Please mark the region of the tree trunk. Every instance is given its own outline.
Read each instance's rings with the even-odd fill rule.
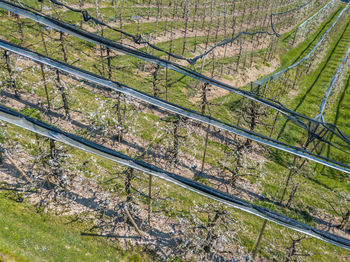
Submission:
[[[17,85],[13,75],[13,72],[10,59],[10,53],[8,51],[4,51],[4,55],[6,62],[6,66],[9,76],[10,80],[8,81],[10,82],[8,86],[9,86],[9,88],[14,90],[15,97],[18,98],[19,98],[19,94],[17,90]]]
[[[68,103],[65,92],[64,87],[61,82],[60,78],[60,74],[58,70],[56,70],[56,85],[58,88],[61,94],[62,99],[64,107],[66,119],[69,121],[70,121],[70,117]]]

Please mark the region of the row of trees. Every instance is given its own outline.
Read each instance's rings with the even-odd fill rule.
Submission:
[[[214,1],[203,2],[195,1],[176,1],[163,4],[161,1],[133,4],[116,1],[110,3],[94,1],[96,16],[100,21],[111,24],[116,28],[129,33],[140,35],[153,44],[160,45],[164,50],[189,58],[204,52],[217,43],[224,39],[231,39],[243,31],[255,32],[260,31],[267,31],[272,33],[271,20],[270,14],[292,9],[303,3],[288,1],[268,2],[259,0],[253,1],[225,1],[219,4]],[[254,36],[243,36],[231,43],[214,51],[215,63],[221,76],[223,69],[227,72],[248,68],[254,63],[265,63],[272,60],[277,47],[276,36],[271,36],[267,34],[258,34]],[[272,17],[272,22],[275,30],[282,33],[293,28],[297,22],[308,16],[310,12],[321,5],[325,1],[314,1],[298,11]],[[85,23],[79,13],[75,13],[79,25],[91,31],[91,26],[95,27],[95,32],[123,42],[127,44],[134,44],[128,36],[114,32],[99,25]],[[55,5],[50,4],[48,13],[52,13],[52,8],[58,19],[62,19]],[[268,55],[261,56],[257,51],[265,48],[269,49]],[[109,9],[114,7],[115,17],[111,17]],[[85,5],[84,1],[79,1],[79,8],[84,9]],[[150,53],[156,52],[151,48],[147,49]],[[156,55],[167,55],[157,52]]]
[[[49,94],[47,103],[40,102],[43,112],[47,114],[47,120],[52,122],[63,121],[54,116],[53,112],[62,112],[61,117],[67,121],[71,121],[72,125],[81,126],[77,129],[67,126],[67,131],[72,131],[103,144],[127,151],[132,157],[149,156],[148,160],[171,172],[187,173],[196,178],[207,177],[207,182],[215,184],[215,180],[223,177],[225,181],[221,188],[232,186],[227,192],[233,192],[241,187],[241,183],[246,181],[243,177],[252,176],[260,180],[259,165],[247,156],[258,149],[250,140],[244,140],[226,133],[221,134],[211,128],[195,124],[179,116],[169,116],[165,113],[157,112],[163,115],[159,120],[150,119],[142,113],[148,110],[148,106],[140,104],[122,95],[109,92],[101,93],[109,100],[105,101],[97,96],[99,107],[82,108],[83,104],[75,95],[78,88],[91,89],[84,84],[72,81],[55,70],[41,70],[42,66],[30,66],[22,70],[19,78],[23,83],[27,71],[37,72],[40,81],[38,86],[44,89],[42,94]],[[293,179],[302,169],[306,162],[295,157],[290,166],[290,170],[281,191],[281,203],[288,207],[292,207],[293,199],[301,185]],[[242,122],[250,123],[250,130],[255,131],[255,125],[264,124],[259,122],[260,116],[264,115],[257,105],[252,102],[247,102],[246,108],[242,110]],[[304,147],[315,151],[321,145],[313,143],[312,137],[304,143]],[[147,130],[149,125],[157,126],[155,135],[149,136],[152,131]],[[23,88],[19,94],[24,99],[29,99]],[[220,143],[226,146],[222,152],[214,143]],[[78,124],[80,119],[88,119],[84,126]],[[3,65],[7,66],[7,62],[12,56],[8,53]],[[50,153],[55,151],[55,146],[52,140]],[[8,88],[9,92],[14,92],[12,83]],[[203,110],[207,110],[208,105],[203,105]],[[44,101],[45,97],[39,97],[39,101]],[[187,152],[186,148],[192,148],[191,152]],[[11,77],[7,72],[7,80]],[[48,109],[47,104],[53,105]],[[48,85],[49,81],[55,84]],[[33,97],[28,100],[37,100]],[[15,68],[15,63],[10,67]],[[144,124],[145,120],[150,124]],[[138,142],[140,135],[142,139]],[[218,158],[222,160],[213,161]]]
[[[167,188],[159,181],[149,180],[137,171],[119,166],[114,166],[106,172],[101,170],[96,175],[89,171],[92,166],[96,166],[96,161],[93,157],[72,162],[68,159],[77,157],[68,147],[58,144],[51,153],[49,140],[37,136],[37,150],[32,160],[22,163],[22,167],[33,180],[36,191],[35,198],[37,205],[38,211],[47,210],[59,214],[67,212],[71,214],[72,222],[84,221],[84,225],[90,225],[90,229],[84,230],[83,235],[110,237],[110,241],[117,241],[114,236],[123,234],[130,239],[126,242],[118,244],[124,245],[127,249],[134,245],[153,245],[153,234],[163,233],[157,237],[158,243],[155,252],[165,259],[176,256],[185,259],[219,260],[228,259],[251,260],[242,238],[251,234],[242,220],[240,222],[240,214],[232,213],[225,207],[209,202],[205,199],[205,204],[196,200],[195,206],[177,206],[178,201],[169,197]],[[274,258],[289,261],[305,256],[314,256],[302,245],[305,237],[283,230],[280,237],[285,240],[280,243],[267,244],[265,248],[274,248],[272,253]],[[103,175],[102,184],[104,189],[86,181],[86,173],[93,180],[97,177]],[[14,192],[7,195],[13,199],[19,199],[23,197],[22,193]],[[24,147],[16,143],[17,147],[9,152],[12,156]],[[17,190],[22,186],[23,182],[18,178],[18,184],[13,184]],[[9,143],[2,144],[5,147],[11,146],[11,139]],[[25,190],[30,190],[31,186],[25,186]],[[172,253],[165,254],[170,248]],[[289,235],[290,239],[283,236]]]

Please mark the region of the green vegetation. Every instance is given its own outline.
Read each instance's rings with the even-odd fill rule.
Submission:
[[[41,212],[26,201],[24,195],[10,190],[5,183],[0,198],[0,252],[4,254],[7,260],[24,261],[95,261],[99,260],[118,261],[153,261],[157,258],[144,248],[136,248],[126,252],[117,241],[82,235],[93,225],[79,222],[71,223],[73,218]],[[319,226],[315,218],[318,214],[339,218],[324,199],[335,203],[340,200],[335,192],[346,194],[350,192],[346,176],[308,162],[294,179],[295,184],[302,185],[292,206],[288,208],[277,206],[252,196],[249,201],[274,210],[312,226]],[[106,143],[98,128],[115,135],[120,124],[116,108],[116,94],[108,95],[75,80],[62,76],[69,107],[83,124],[89,125],[91,129],[68,125],[63,127],[76,134],[101,143]],[[322,46],[321,57],[311,71],[298,81],[298,95],[286,96],[279,101],[290,107],[300,104],[300,112],[312,117],[317,111],[318,105],[344,53],[348,39],[350,18],[346,18],[332,32],[326,44]],[[127,143],[147,149],[143,157],[150,163],[158,161],[147,154],[155,147],[165,155],[173,145],[171,138],[174,116],[164,118],[162,113],[150,108],[144,111],[122,97],[123,126],[131,136],[113,146],[119,151],[138,158],[144,151],[126,148]],[[255,146],[256,151],[247,161],[249,165],[243,172],[250,173],[241,180],[251,186],[252,194],[265,195],[267,200],[280,199],[284,183],[293,159],[287,153]],[[105,190],[115,193],[123,199],[127,194],[125,190],[124,167],[101,158],[58,144],[70,154],[63,168],[95,180]],[[158,190],[157,197],[166,199],[162,201],[155,199],[152,205],[153,211],[176,221],[191,221],[195,215],[202,223],[208,223],[209,218],[196,209],[212,202],[188,191],[155,179],[153,186]],[[155,83],[152,65],[132,57],[115,54],[115,59],[111,63],[114,69],[112,78],[148,94],[153,94]],[[276,45],[275,59],[280,59],[280,69],[292,64],[309,52],[336,18],[343,6],[342,4],[324,20],[313,33],[296,46],[291,46],[289,41],[293,32],[286,33]],[[167,75],[169,87],[167,97],[169,101],[197,111],[201,110],[201,84],[178,73],[171,72]],[[231,241],[242,247],[245,253],[249,253],[253,248],[262,223],[262,219],[227,207],[235,226]],[[107,69],[102,70],[98,60],[99,49],[95,45],[69,36],[65,36],[70,63],[98,74],[108,75]],[[224,121],[235,124],[239,121],[244,101],[238,96],[231,93],[209,97],[210,113],[207,107],[205,112]],[[265,55],[271,47],[263,47],[252,54],[247,50],[243,51],[240,57],[236,54],[215,58],[208,57],[203,67],[205,74],[210,74],[216,63],[225,69],[235,67],[241,57],[248,60],[246,66],[240,69],[248,71],[250,58],[257,71],[263,66],[271,67],[270,61],[265,61]],[[274,224],[268,224],[260,252],[263,258],[280,261],[284,258],[289,241],[286,236],[293,233]],[[189,127],[180,126],[178,133],[188,143],[179,144],[180,151],[190,168],[202,160],[205,146],[205,131]],[[22,71],[17,72],[18,89],[28,96],[32,94],[34,100],[40,97],[43,105],[47,105],[39,67],[29,63],[20,65]],[[345,83],[336,94],[336,102],[327,109],[327,118],[349,134],[350,128],[348,113],[350,109],[349,78],[348,73]],[[35,157],[40,156],[40,150],[48,150],[48,142],[40,142],[41,148],[35,143],[35,135],[11,126],[4,126],[1,135],[1,143],[17,144]],[[314,239],[305,239],[302,247],[314,254],[313,259],[319,261],[341,261],[349,252]],[[221,168],[221,161],[233,147],[210,135],[207,143],[206,162],[215,173]],[[6,12],[1,11],[1,21],[0,36],[14,43],[22,44],[15,17],[8,17]],[[25,44],[41,53],[45,52],[36,24],[24,18],[24,34],[33,37],[25,40]],[[146,175],[136,172],[132,190],[141,208],[146,209],[149,200],[144,187],[148,183]],[[55,74],[53,70],[47,70],[47,88],[54,112],[62,113],[63,102],[55,84]],[[127,1],[124,15],[127,22],[123,28],[129,32],[137,32],[137,23],[131,23],[130,17],[134,12],[147,16],[147,7],[133,7],[132,3]],[[52,38],[47,44],[50,56],[63,61],[58,34],[42,27],[48,38]],[[46,121],[50,121],[44,111],[21,105],[23,114]],[[190,57],[197,43],[205,44],[205,36],[188,37],[185,56]],[[298,130],[293,126],[289,126],[282,140],[295,144],[300,144]],[[63,9],[58,11],[64,21],[79,24],[81,18],[74,13]],[[114,17],[115,9],[104,2],[100,10],[104,17]],[[149,34],[155,26],[155,22],[146,22],[141,25],[143,34]],[[215,179],[195,175],[194,179],[204,184],[211,185]],[[338,161],[345,162],[348,155],[327,151],[323,154],[332,154]],[[183,38],[172,40],[173,50],[182,50]],[[159,87],[164,90],[165,69],[159,69]],[[104,37],[119,41],[120,35],[106,30]],[[157,25],[159,35],[166,30],[166,23],[160,20]],[[217,38],[211,33],[209,44],[224,39],[221,31]],[[257,131],[269,136],[268,128],[258,126]],[[156,45],[162,48],[169,47],[170,41],[166,40]],[[251,172],[251,166],[257,162],[256,157],[261,158],[262,165],[255,165],[255,170]],[[222,78],[231,81],[236,76],[223,73]],[[177,23],[178,30],[185,28],[182,20]],[[92,15],[96,15],[96,8],[88,8]],[[173,166],[167,163],[163,166],[171,171]],[[29,2],[39,8],[38,0]],[[285,119],[279,118],[278,123],[284,123]],[[153,16],[158,8],[152,7]],[[1,79],[9,80],[5,73]],[[245,139],[236,139],[240,143],[244,143]],[[158,95],[165,99],[165,92]],[[162,56],[161,52],[153,52],[158,56]],[[265,122],[271,125],[273,118]],[[178,256],[173,261],[182,261]],[[248,90],[250,86],[241,87]],[[186,176],[193,175],[187,171]],[[200,70],[201,64],[195,67]],[[288,187],[287,194],[292,192]],[[210,25],[207,20],[204,25]]]
[[[0,197],[0,251],[4,256],[7,261],[97,261],[146,261],[156,261],[157,259],[145,251],[139,248],[127,252],[120,248],[117,243],[112,243],[103,237],[95,237],[82,234],[88,230],[87,225],[78,222],[72,223],[72,217],[57,217],[52,214],[36,212],[38,211],[24,200],[23,193],[10,190],[6,191],[7,185],[2,183]]]

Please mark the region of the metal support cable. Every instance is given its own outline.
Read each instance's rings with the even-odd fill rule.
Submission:
[[[280,34],[276,32],[275,27],[274,29],[273,17],[276,16],[282,15],[294,12],[301,9],[306,6],[310,4],[312,1],[313,0],[309,0],[309,1],[305,3],[300,6],[293,9],[278,13],[273,13],[270,15],[271,27],[274,33],[277,37],[280,37]]]

